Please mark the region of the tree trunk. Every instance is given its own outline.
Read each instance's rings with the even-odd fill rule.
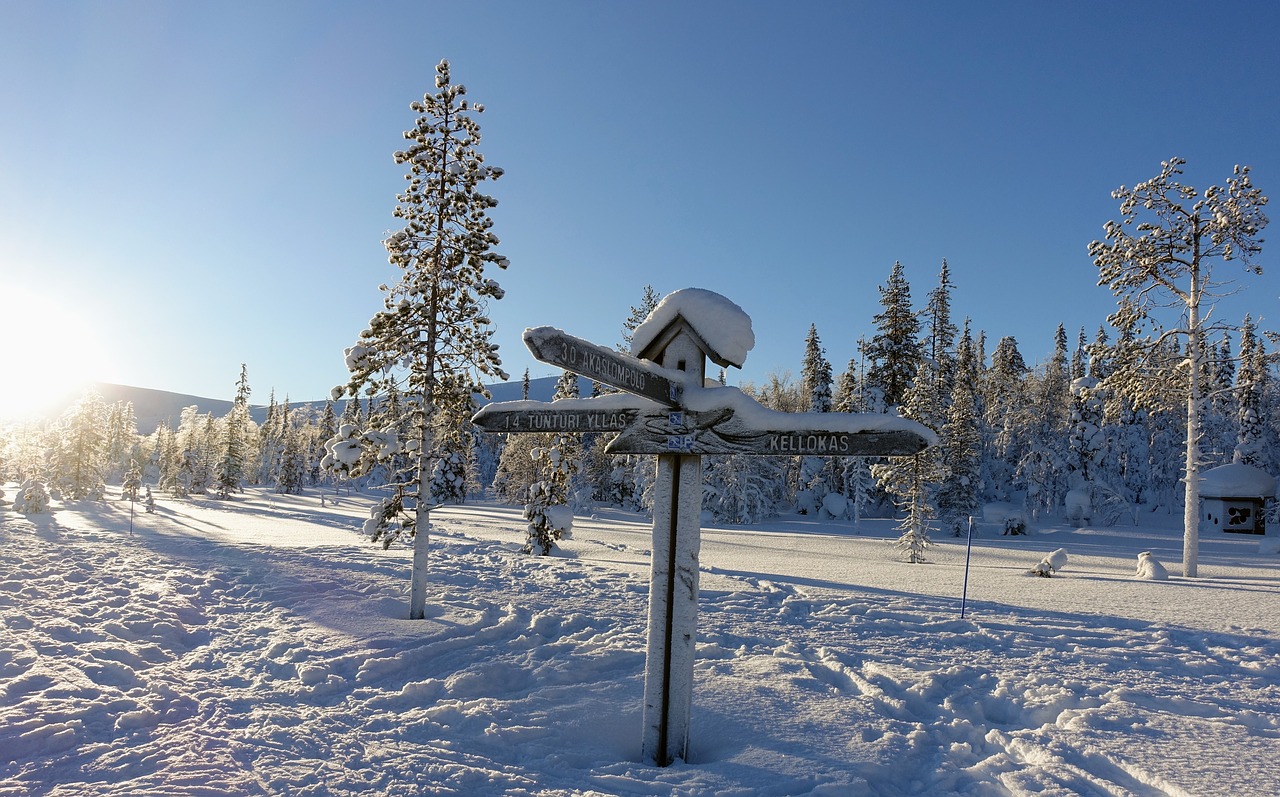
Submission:
[[[415,532],[413,548],[410,601],[410,619],[424,619],[426,598],[429,557],[430,519],[430,484],[429,459],[427,455],[430,432],[425,417],[422,426],[418,463],[418,493],[415,511]]]
[[[1186,446],[1184,505],[1183,575],[1190,578],[1198,575],[1200,448],[1201,376],[1203,369],[1203,351],[1199,312],[1201,289],[1198,265],[1193,265],[1190,271],[1191,275],[1187,306],[1188,310],[1188,375],[1189,383],[1187,397]]]

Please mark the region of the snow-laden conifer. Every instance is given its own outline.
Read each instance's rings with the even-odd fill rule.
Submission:
[[[240,376],[237,381],[235,398],[223,424],[224,436],[221,456],[217,466],[216,487],[218,497],[225,499],[240,491],[242,481],[245,475],[247,440],[250,422],[248,400],[251,394],[247,376],[247,366],[242,364]]]
[[[71,408],[66,411],[53,431],[55,441],[50,456],[51,483],[67,498],[75,500],[85,499],[100,500],[104,494],[109,455],[107,444],[107,409],[100,395],[91,389]]]
[[[393,157],[407,169],[405,189],[399,194],[394,214],[405,226],[384,240],[391,264],[401,271],[399,278],[383,288],[383,308],[374,314],[356,344],[345,352],[351,381],[336,390],[334,398],[380,395],[395,385],[411,408],[412,441],[404,443],[416,459],[415,479],[391,488],[403,497],[396,516],[380,515],[387,542],[408,535],[415,539],[409,617],[424,617],[432,475],[442,454],[433,436],[433,420],[442,407],[459,405],[463,397],[482,390],[480,377],[506,379],[487,313],[488,302],[502,298],[503,290],[488,274],[489,267],[505,268],[508,260],[493,249],[499,244],[488,213],[498,202],[483,191],[484,184],[501,176],[502,170],[488,165],[479,150],[480,128],[475,118],[484,108],[466,99],[467,87],[453,82],[449,62],[441,61],[436,68],[435,89],[409,106],[418,115],[414,126],[403,134],[409,145]]]
[[[572,510],[568,505],[569,489],[579,463],[564,454],[565,446],[572,442],[566,435],[557,434],[551,437],[550,446],[534,448],[531,453],[539,478],[529,486],[523,515],[528,523],[524,553],[549,554],[555,543],[566,536],[572,527]]]
[[[959,331],[951,317],[951,295],[955,286],[951,280],[948,263],[944,257],[939,277],[939,284],[928,294],[923,317],[926,337],[921,343],[922,354],[934,363],[934,376],[942,381],[941,390],[944,395],[949,394],[954,370],[956,337]]]
[[[832,367],[826,356],[816,329],[816,325],[811,324],[805,343],[804,354],[801,365],[801,391],[808,399],[807,411],[818,412],[829,412],[832,408]]]
[[[1262,467],[1265,449],[1264,437],[1262,375],[1266,370],[1266,363],[1251,316],[1246,314],[1241,329],[1240,366],[1236,374],[1235,388],[1238,406],[1238,432],[1233,461]]]
[[[20,484],[13,502],[14,511],[27,515],[47,513],[50,508],[50,497],[45,485],[36,479],[27,479]]]
[[[895,262],[885,285],[879,288],[883,310],[873,318],[876,332],[866,347],[866,355],[871,364],[867,379],[882,392],[885,406],[892,407],[901,402],[916,373],[920,356],[918,340],[919,320],[912,307],[910,289],[900,262]]]
[[[944,476],[937,495],[938,511],[944,527],[958,537],[967,526],[967,519],[977,511],[981,501],[982,479],[982,441],[977,410],[976,368],[973,363],[974,354],[966,323],[965,334],[957,351],[955,374],[945,420],[940,431],[939,440]]]

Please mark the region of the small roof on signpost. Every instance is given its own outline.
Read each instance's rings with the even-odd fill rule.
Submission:
[[[680,332],[686,332],[710,360],[723,367],[731,366],[742,368],[749,350],[754,347],[755,340],[749,315],[734,302],[715,292],[698,288],[686,288],[672,293],[663,298],[632,336],[631,355],[644,359],[655,359]]]

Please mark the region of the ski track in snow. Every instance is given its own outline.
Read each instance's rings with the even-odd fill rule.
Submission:
[[[436,512],[428,620],[405,621],[409,553],[367,546],[356,533],[369,500],[352,496],[336,507],[255,493],[238,501],[162,501],[159,513],[138,516],[129,536],[127,503],[80,503],[31,519],[0,508],[0,795],[423,795],[1273,795],[1280,792],[1280,638],[1274,628],[1210,629],[1108,613],[1106,592],[1084,576],[1051,584],[1093,591],[1097,613],[1017,607],[1004,592],[960,620],[954,598],[875,587],[842,586],[837,563],[823,578],[780,576],[782,560],[808,544],[705,530],[690,762],[661,769],[638,762],[648,583],[648,529],[635,515],[578,520],[577,536],[558,557],[522,557],[519,510],[487,504]],[[1280,604],[1275,570],[1240,584],[1239,599]],[[879,569],[915,579],[929,570],[885,560]],[[845,540],[869,552],[884,540]],[[1043,586],[1032,578],[1011,584],[1031,592]]]

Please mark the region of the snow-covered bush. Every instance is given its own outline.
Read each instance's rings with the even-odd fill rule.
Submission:
[[[1027,525],[1025,516],[1020,513],[1011,513],[1005,517],[1003,535],[1023,535],[1027,534]]]
[[[141,472],[139,467],[135,463],[126,475],[122,483],[122,500],[137,501],[141,484]]]
[[[1135,574],[1135,578],[1150,580],[1168,580],[1169,575],[1165,567],[1152,555],[1150,551],[1144,551],[1138,554],[1138,562]]]
[[[930,539],[923,524],[914,522],[909,517],[899,528],[902,532],[901,536],[895,541],[895,545],[905,556],[907,562],[912,564],[927,562],[923,552],[934,544]]]
[[[848,511],[849,501],[844,495],[836,492],[830,492],[823,496],[821,503],[822,511],[826,516],[835,519],[843,519]]]
[[[461,504],[467,496],[467,464],[462,452],[453,451],[445,454],[436,459],[433,465],[431,487],[431,498],[434,504],[450,503]]]
[[[1047,555],[1036,565],[1029,569],[1028,574],[1046,578],[1059,571],[1064,567],[1067,561],[1067,554],[1064,548],[1059,548]]]
[[[538,447],[531,451],[530,455],[541,478],[529,486],[523,516],[528,522],[526,542],[523,549],[525,553],[549,554],[556,541],[563,539],[572,526],[572,510],[567,506],[570,481],[577,467],[576,461],[563,455],[560,446],[563,441],[562,435],[557,435],[549,448]]]
[[[50,496],[44,485],[40,482],[33,479],[28,479],[19,486],[13,505],[15,511],[28,515],[48,512],[50,507]]]

